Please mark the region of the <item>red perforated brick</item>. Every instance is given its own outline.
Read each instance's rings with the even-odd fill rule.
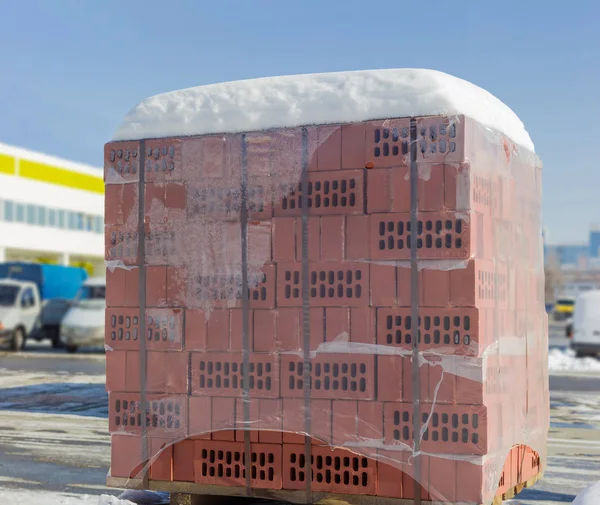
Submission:
[[[464,116],[458,116],[454,117],[426,117],[417,119],[417,139],[418,143],[417,156],[417,161],[426,161],[430,163],[451,162],[459,162],[464,161],[465,139],[464,131],[465,125]]]
[[[436,405],[432,408],[431,404],[421,403],[421,427],[427,426],[421,441],[421,450],[425,452],[459,454],[485,454],[489,450],[487,436],[487,408],[481,405]],[[385,405],[384,429],[386,443],[413,445],[413,427],[412,423],[413,403],[390,403]]]
[[[204,310],[186,309],[185,312],[185,348],[188,350],[206,350],[207,346],[207,327],[206,314]]]
[[[409,358],[397,355],[379,355],[377,361],[378,382],[377,385],[377,399],[380,401],[393,401],[398,402],[412,396],[411,391],[404,387],[404,366],[410,368],[411,364]],[[403,397],[403,389],[407,391]]]
[[[376,488],[377,468],[376,461],[343,449],[333,449],[323,446],[311,446],[311,472],[312,476],[311,489],[315,491],[348,494],[374,495]],[[305,453],[303,445],[283,445],[283,489],[305,489],[306,485],[305,462]]]
[[[276,310],[257,310],[252,311],[253,318],[251,318],[251,324],[253,321],[253,343],[250,343],[252,349],[256,352],[275,352],[276,348],[277,324],[277,318],[278,314]]]
[[[258,402],[259,410],[259,418],[258,422],[259,436],[259,441],[262,443],[282,444],[283,416],[283,399],[265,399],[261,398],[257,400],[252,400]]]
[[[106,353],[106,389],[108,392],[115,391],[125,391],[126,351],[116,351],[108,350]]]
[[[244,442],[234,442],[196,441],[195,446],[194,475],[196,483],[206,485],[242,486],[246,485]],[[251,447],[251,486],[256,488],[281,489],[282,485],[281,473],[282,463],[281,445],[253,443]]]
[[[140,180],[139,179],[140,156],[139,151],[139,142],[130,141],[126,142],[112,142],[105,144],[104,151],[104,179],[107,184],[115,184]]]
[[[342,169],[356,169],[365,167],[366,159],[365,145],[366,141],[366,124],[364,123],[341,125],[341,161]]]
[[[235,440],[239,442],[243,442],[247,436],[251,442],[259,442],[259,436],[258,427],[260,416],[258,399],[249,399],[247,406],[249,410],[247,420],[245,420],[244,403],[244,399],[237,397],[235,405]]]
[[[410,142],[410,119],[406,118],[390,119],[382,121],[372,121],[367,123],[366,130],[366,162],[371,163],[376,167],[407,166],[410,160],[409,152]]]
[[[423,212],[419,214],[417,236],[418,257],[422,259],[435,259],[468,258],[470,251],[470,229],[469,220],[465,217],[452,212]],[[410,259],[412,235],[410,231],[411,223],[410,214],[402,213],[400,214],[379,214],[371,215],[370,236],[370,254],[372,259]]]
[[[182,350],[183,321],[183,311],[179,309],[146,309],[146,344],[148,349],[161,350]],[[140,309],[128,308],[108,308],[106,312],[105,335],[105,343],[113,349],[125,349],[138,350],[140,337],[139,322]]]
[[[375,383],[375,357],[371,355],[347,354],[326,354],[319,354],[311,360],[311,398],[361,399],[373,399]],[[281,374],[281,394],[285,397],[300,397],[304,395],[303,376],[304,364],[301,357],[293,355],[282,355]]]
[[[240,272],[239,274],[225,275],[226,274],[203,275],[197,276],[194,280],[193,289],[195,289],[198,303],[206,303],[218,307],[242,307],[242,277]],[[264,265],[260,271],[256,272],[252,271],[248,272],[249,294],[249,308],[275,309],[275,265]]]
[[[342,172],[338,171],[309,173],[308,197],[309,215],[337,215],[364,214],[364,170],[348,170]],[[283,183],[277,190],[277,194],[281,196],[274,209],[275,216],[301,216],[302,191],[300,182],[292,185]]]
[[[140,305],[139,277],[140,271],[140,267],[134,267],[125,271],[125,299],[124,306],[129,307],[139,307]]]
[[[212,410],[211,421],[211,440],[234,441],[235,439],[235,416],[236,398],[211,397]]]
[[[476,259],[468,262],[465,268],[457,268],[450,271],[450,302],[452,306],[504,309],[508,306],[509,297],[508,292],[508,269],[506,264]]]
[[[180,255],[183,248],[183,233],[176,231],[180,226],[169,227],[168,225],[160,224],[154,224],[147,226],[145,233],[145,260],[147,265],[165,265],[169,264]]]
[[[229,396],[233,397],[240,396],[243,391],[243,361],[241,353],[192,353],[192,394],[215,396]],[[278,356],[271,354],[264,354],[252,353],[250,357],[250,363],[249,392],[252,397],[269,397],[274,398],[279,397],[279,367]]]
[[[156,140],[147,140],[145,144],[145,179],[148,181],[157,181],[180,180],[182,176],[181,163],[181,140],[175,139],[158,139]]]
[[[337,340],[344,341],[348,341],[350,333],[350,308],[345,308],[332,307],[325,309],[325,340],[329,342]]]
[[[381,213],[393,211],[392,200],[393,189],[392,182],[392,169],[383,168],[385,169],[371,169],[367,171],[367,211],[369,214],[379,212]],[[410,211],[410,192],[408,194],[408,211]],[[394,170],[400,170],[399,167]]]
[[[114,261],[121,262],[126,265],[136,265],[138,257],[138,236],[137,227],[133,225],[121,226],[105,226],[105,257],[106,261]]]
[[[190,437],[206,438],[210,440],[210,435],[212,424],[212,399],[208,396],[199,397],[193,396],[188,396],[189,428],[188,430]]]
[[[342,263],[333,262],[309,263],[309,302],[311,306],[368,306],[369,302],[368,288],[369,284],[369,265],[365,263],[346,262]],[[277,265],[278,271],[277,294],[278,306],[302,306],[302,267],[300,263],[291,264],[287,263],[281,263]]]
[[[430,307],[448,307],[450,298],[450,274],[448,270],[442,270],[436,265],[431,268],[423,268],[419,273],[419,306]]]
[[[183,395],[147,395],[146,416],[142,413],[139,393],[109,393],[109,433],[127,433],[140,434],[145,416],[147,431],[150,436],[164,437],[173,440],[187,436],[187,397]]]
[[[362,308],[350,308],[350,342],[372,344],[376,343],[376,334],[375,323],[376,315],[375,308],[369,307]]]
[[[216,221],[240,221],[240,214],[242,193],[241,188],[241,180],[231,180],[211,180],[189,184],[187,194],[187,207],[186,211],[188,219],[210,218]],[[250,181],[247,186],[247,209],[252,220],[268,220],[272,214],[271,193],[270,185],[264,180],[259,181]]]
[[[419,327],[420,333],[419,350],[447,351],[453,354],[478,356],[480,335],[479,312],[476,308],[431,308],[419,307]],[[412,318],[412,307],[403,308],[378,308],[378,317],[377,340],[378,344],[398,347],[408,350],[412,349],[412,340],[415,330]]]

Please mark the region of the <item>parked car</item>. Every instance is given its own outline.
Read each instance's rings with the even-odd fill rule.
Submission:
[[[590,355],[596,355],[600,353],[600,290],[594,290],[583,293],[577,298],[574,316],[570,346],[576,353],[578,357]]]
[[[40,318],[43,308],[48,301],[56,298],[71,299],[76,295],[87,276],[86,270],[76,267],[21,262],[5,262],[0,264],[0,343],[9,343],[11,350],[21,350],[30,334],[41,339],[42,334],[55,337],[52,342],[55,347],[60,345],[56,330],[56,318],[51,313],[55,306],[50,306],[50,311]],[[45,321],[49,321],[51,327],[44,328]],[[36,324],[41,324],[42,328],[36,328]]]
[[[106,296],[106,280],[102,278],[91,278],[84,282],[76,299],[62,321],[60,332],[60,340],[69,353],[74,353],[82,346],[90,346],[104,344],[104,339]]]
[[[62,346],[60,339],[60,328],[62,321],[68,310],[72,307],[73,301],[62,298],[57,298],[43,302],[41,311],[37,318],[33,329],[28,336],[28,340],[32,340],[41,341],[48,338],[52,343],[54,348]]]

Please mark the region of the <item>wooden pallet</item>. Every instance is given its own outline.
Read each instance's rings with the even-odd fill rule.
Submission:
[[[107,477],[107,486],[124,489],[147,489],[168,492],[172,495],[171,505],[218,505],[220,497],[252,497],[260,499],[269,499],[299,504],[306,504],[306,493],[302,490],[278,490],[253,488],[249,496],[244,487],[202,485],[188,482],[153,481],[151,480],[146,482],[142,479],[131,479]],[[313,503],[320,505],[414,505],[413,499],[380,497],[376,496],[339,494],[320,492],[312,492]],[[492,505],[499,505],[505,500],[512,499],[525,488],[533,486],[542,476],[542,472],[526,482],[515,486],[502,495],[495,498]],[[423,501],[422,505],[442,505],[440,502]],[[457,502],[451,505],[472,505],[461,502]]]

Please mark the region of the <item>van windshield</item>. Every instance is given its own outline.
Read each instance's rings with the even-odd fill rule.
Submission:
[[[9,307],[15,305],[16,300],[19,292],[19,286],[4,285],[0,285],[0,306]]]
[[[78,302],[90,300],[105,300],[106,296],[106,286],[83,286],[80,291],[77,297]]]
[[[575,301],[570,299],[561,299],[557,300],[557,305],[568,306],[573,306],[575,305]]]

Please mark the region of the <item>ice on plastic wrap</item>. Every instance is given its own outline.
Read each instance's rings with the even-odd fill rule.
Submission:
[[[360,496],[487,504],[535,482],[545,468],[549,416],[547,344],[541,233],[541,165],[522,123],[507,106],[473,84],[433,71],[393,70],[264,79],[194,88],[147,99],[131,111],[114,140],[105,146],[107,296],[106,331],[109,425],[112,436],[110,483],[207,493],[264,496],[305,503],[336,495],[355,502]]]

